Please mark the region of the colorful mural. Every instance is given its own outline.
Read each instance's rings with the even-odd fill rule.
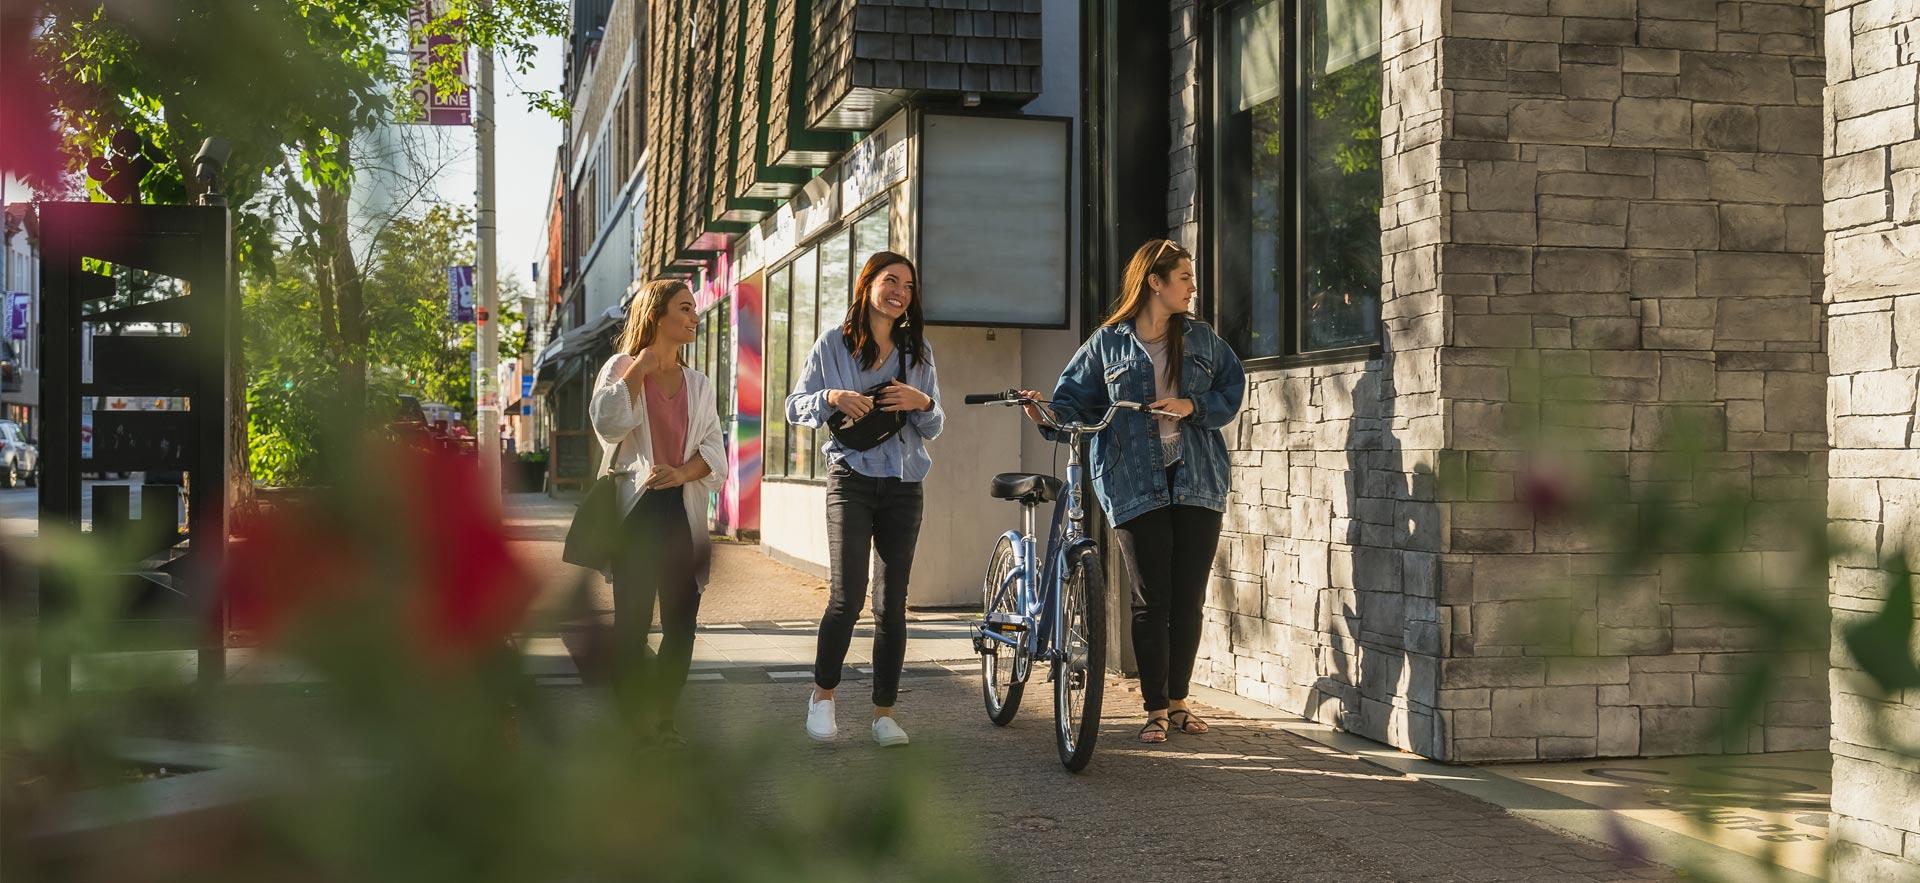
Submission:
[[[760,276],[756,275],[733,286],[734,308],[732,312],[736,393],[736,414],[730,492],[734,495],[735,529],[758,532],[760,524],[760,497],[762,470],[762,342],[764,322],[764,300],[759,283]]]
[[[732,535],[759,529],[762,446],[762,331],[764,320],[764,299],[755,278],[735,283],[729,258],[724,254],[717,259],[696,294],[697,308],[703,312],[722,299],[732,298],[730,312],[735,413],[732,426],[727,427],[729,481],[719,495],[715,519],[715,530]],[[716,384],[729,382],[727,378],[715,378]]]

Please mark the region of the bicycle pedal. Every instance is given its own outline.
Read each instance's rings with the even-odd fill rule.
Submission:
[[[1023,632],[1029,629],[1027,618],[1018,614],[1002,613],[989,614],[985,626],[1003,634]]]

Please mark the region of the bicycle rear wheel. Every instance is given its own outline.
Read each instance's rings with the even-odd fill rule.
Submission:
[[[1091,549],[1082,551],[1070,565],[1056,602],[1064,627],[1065,641],[1054,664],[1055,734],[1061,763],[1071,772],[1080,772],[1091,760],[1098,734],[1104,687],[1105,631],[1105,606],[1104,577],[1099,556]]]
[[[986,640],[981,657],[981,668],[984,705],[990,720],[996,725],[1005,726],[1012,721],[1018,709],[1024,689],[1024,680],[1018,677],[1016,666],[1020,653],[1017,648],[998,641]],[[996,613],[1008,614],[1018,612],[1018,600],[1011,586],[1005,587],[1006,579],[1016,565],[1015,547],[1004,535],[997,544],[983,580],[983,621]],[[1019,636],[1024,641],[1025,633]]]

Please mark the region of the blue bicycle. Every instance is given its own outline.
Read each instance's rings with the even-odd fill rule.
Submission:
[[[1082,452],[1085,440],[1107,428],[1119,410],[1151,411],[1138,402],[1114,401],[1098,423],[1044,421],[1070,444],[1066,484],[1053,476],[1030,473],[1002,473],[992,478],[990,495],[1022,504],[1024,530],[1009,530],[998,539],[983,582],[983,620],[974,622],[973,647],[981,655],[983,699],[992,723],[1004,727],[1014,718],[1035,660],[1048,662],[1054,690],[1054,733],[1061,763],[1075,773],[1090,763],[1098,733],[1103,691],[1106,641],[1104,573],[1097,541],[1085,533],[1084,470]],[[966,395],[965,404],[1044,405],[1051,403],[1010,390],[1002,393]],[[1047,501],[1055,503],[1044,559],[1037,554],[1035,509]]]

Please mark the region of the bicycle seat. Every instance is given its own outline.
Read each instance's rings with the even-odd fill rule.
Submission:
[[[992,478],[990,496],[1002,499],[1018,500],[1024,503],[1036,503],[1049,502],[1056,499],[1062,487],[1062,481],[1052,476],[1028,473],[1001,473]]]

